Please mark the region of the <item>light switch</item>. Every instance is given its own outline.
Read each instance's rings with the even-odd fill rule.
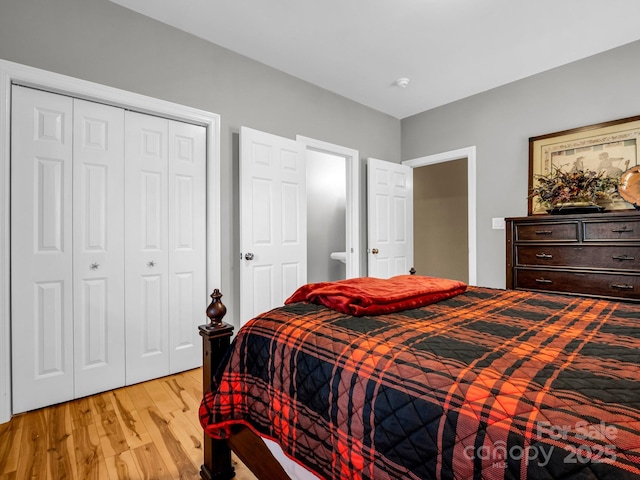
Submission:
[[[501,230],[505,229],[505,223],[504,218],[492,218],[492,228],[497,230]]]

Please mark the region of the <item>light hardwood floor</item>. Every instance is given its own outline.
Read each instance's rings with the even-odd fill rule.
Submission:
[[[114,480],[155,479],[159,480],[198,479],[203,457],[202,441],[203,435],[198,418],[198,409],[202,395],[202,369],[197,369],[18,415],[9,422],[0,425],[0,480],[82,480],[95,479]],[[237,480],[247,480],[256,478],[235,458]]]

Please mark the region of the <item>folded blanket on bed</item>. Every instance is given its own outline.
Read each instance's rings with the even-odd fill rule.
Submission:
[[[288,304],[305,301],[322,305],[340,312],[356,316],[377,315],[416,308],[437,302],[466,292],[467,286],[464,282],[434,277],[415,275],[401,275],[386,279],[367,277],[355,278],[333,282],[323,282],[307,284],[299,288],[284,303]]]

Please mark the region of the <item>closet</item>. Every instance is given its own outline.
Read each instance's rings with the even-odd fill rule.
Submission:
[[[202,364],[197,326],[202,320],[196,309],[206,298],[205,272],[206,128],[115,107],[15,85],[12,89],[11,138],[11,276],[13,413],[17,413],[185,370]]]

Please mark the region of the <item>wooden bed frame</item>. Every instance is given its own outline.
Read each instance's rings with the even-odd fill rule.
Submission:
[[[231,437],[225,440],[215,440],[204,433],[204,462],[199,473],[203,480],[227,480],[235,477],[235,470],[232,462],[231,451],[235,453],[242,463],[260,479],[291,480],[261,438],[246,426],[236,426],[233,431]],[[230,345],[234,327],[221,321],[226,313],[226,308],[220,299],[223,295],[216,288],[211,295],[212,301],[206,312],[210,320],[209,324],[199,326],[199,333],[203,339],[203,393],[210,390],[212,378]]]

